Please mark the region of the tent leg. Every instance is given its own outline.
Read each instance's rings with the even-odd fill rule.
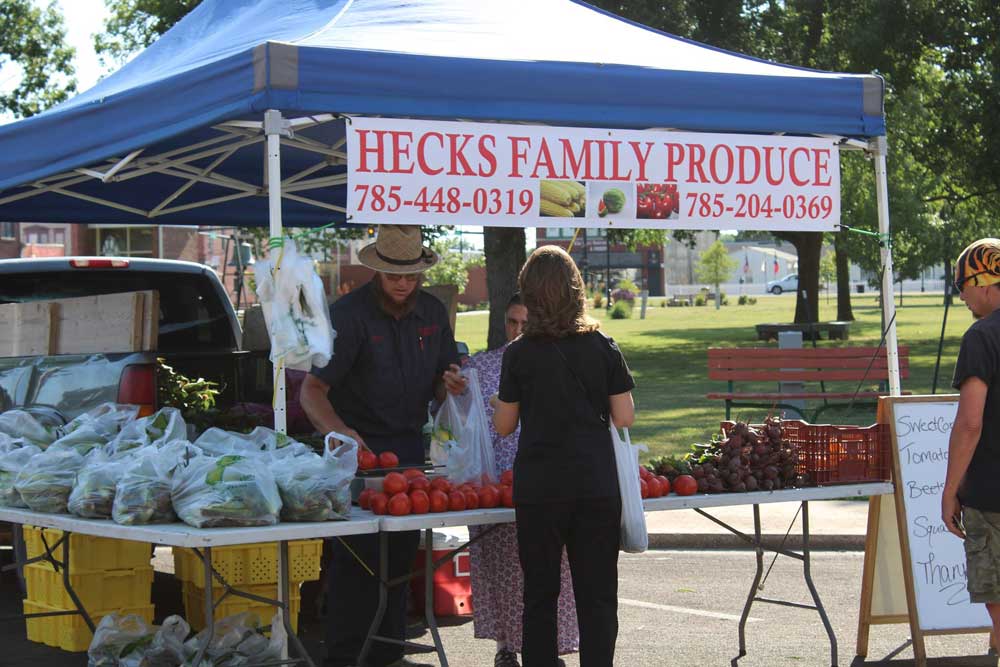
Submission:
[[[882,306],[885,321],[887,325],[886,341],[890,396],[901,396],[897,332],[896,327],[894,294],[887,187],[886,155],[887,149],[886,137],[874,138],[869,145],[869,150],[873,155],[874,161],[879,229],[882,239],[880,252],[883,266],[882,285]]]
[[[264,130],[267,141],[267,164],[265,176],[269,202],[269,232],[271,238],[283,238],[283,231],[281,205],[281,173],[280,142],[282,135],[290,134],[287,120],[283,119],[280,110],[266,110],[264,121]],[[283,365],[275,363],[274,368],[274,395],[273,400],[274,430],[283,434],[287,433],[285,382],[285,375]],[[276,271],[281,269],[276,266]]]

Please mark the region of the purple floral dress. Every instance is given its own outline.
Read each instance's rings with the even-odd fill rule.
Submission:
[[[516,528],[514,524],[501,524],[481,540],[471,545],[471,576],[475,637],[495,640],[504,643],[509,650],[520,653],[522,642],[523,576],[519,561]],[[512,468],[517,450],[519,429],[509,436],[501,437],[495,432],[492,421],[493,411],[488,398],[498,390],[504,348],[473,355],[466,365],[477,370],[494,447],[497,478],[503,472]],[[562,559],[560,595],[558,601],[558,650],[561,655],[579,650],[579,634],[571,576],[565,551]],[[481,527],[470,527],[470,536],[475,537],[483,531]]]

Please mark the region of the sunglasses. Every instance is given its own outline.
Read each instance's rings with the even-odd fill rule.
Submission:
[[[959,280],[954,281],[954,286],[956,293],[961,293],[964,285],[977,276],[987,274],[992,272],[988,271],[981,271],[965,277]]]
[[[394,274],[390,273],[385,273],[386,278],[391,282],[397,282],[404,279],[407,282],[414,283],[421,279],[422,274],[420,273]]]

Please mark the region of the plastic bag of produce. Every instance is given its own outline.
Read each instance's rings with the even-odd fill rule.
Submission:
[[[282,502],[281,517],[282,521],[320,521],[349,519],[351,504],[350,484],[356,474],[358,445],[355,440],[332,432],[327,437],[323,456],[310,452],[295,457],[281,457],[282,451],[275,452],[273,457],[275,476]]]
[[[103,617],[96,628],[88,652],[88,667],[119,667],[123,660],[140,657],[148,645],[152,642],[154,634],[142,618],[135,614],[123,615],[112,613]]]
[[[186,659],[191,662],[201,649],[205,646],[205,657],[216,667],[231,667],[255,664],[245,661],[249,658],[257,657],[249,654],[257,650],[257,656],[261,656],[262,648],[270,646],[270,641],[265,638],[263,643],[254,637],[261,637],[259,616],[251,612],[244,612],[239,614],[220,619],[215,622],[211,634],[207,628],[185,642],[184,647]],[[275,662],[273,658],[267,661]]]
[[[68,498],[73,488],[77,472],[84,465],[84,458],[73,449],[50,451],[45,451],[31,458],[15,478],[15,488],[28,508],[34,511],[52,513],[66,513]]]
[[[495,458],[476,369],[468,368],[462,371],[468,382],[467,390],[458,397],[449,393],[435,418],[431,447],[437,460],[445,459],[448,479],[455,483],[495,481]]]
[[[117,483],[111,517],[117,523],[128,525],[140,525],[175,522],[177,518],[172,503],[172,479],[175,471],[187,461],[200,453],[197,449],[185,441],[174,441],[158,447],[143,448],[126,464]]]
[[[119,434],[123,426],[135,420],[139,407],[132,405],[123,405],[112,403],[105,403],[90,411],[78,416],[59,430],[60,437],[52,443],[52,447],[72,447],[83,455],[95,448],[103,446]]]
[[[75,483],[68,499],[67,507],[70,513],[87,518],[111,518],[117,483],[129,461],[125,460],[114,460],[99,449],[85,457],[84,465],[77,474]]]
[[[218,456],[229,454],[258,454],[262,452],[290,448],[309,448],[290,437],[265,427],[257,427],[248,434],[228,431],[216,427],[212,427],[203,432],[193,443],[207,454]]]
[[[55,429],[49,429],[28,412],[15,409],[0,413],[0,433],[4,433],[16,439],[22,439],[43,449],[53,442],[56,437]]]
[[[6,453],[0,454],[0,506],[26,508],[27,506],[15,488],[15,481],[17,476],[29,461],[34,457],[41,454],[43,450],[34,445],[12,446]]]
[[[187,426],[179,410],[167,406],[152,415],[132,421],[126,424],[118,435],[106,445],[109,454],[117,454],[148,445],[155,445],[173,441],[187,439]]]
[[[166,618],[163,623],[156,631],[148,645],[143,650],[131,652],[119,661],[119,667],[178,667],[184,663],[185,657],[184,643],[190,633],[190,627],[184,619],[177,615],[173,615]]]
[[[299,253],[294,242],[286,238],[282,252],[273,251],[268,259],[257,262],[254,273],[257,281],[257,293],[260,300],[271,343],[270,360],[276,364],[283,359],[287,369],[309,370],[312,366],[325,367],[333,354],[333,345],[336,334],[332,329],[322,281],[316,273],[312,258]],[[280,270],[275,276],[273,269],[280,256]]]
[[[612,424],[610,428],[622,503],[621,549],[628,553],[642,553],[648,549],[648,537],[637,471],[639,467],[638,456],[639,451],[649,451],[644,445],[635,445],[631,443],[628,429],[623,429],[624,439],[620,436],[616,427]]]
[[[253,526],[273,525],[277,523],[282,503],[268,459],[262,455],[246,456],[232,454],[223,456],[197,456],[174,473],[171,494],[174,509],[181,520],[195,527]]]

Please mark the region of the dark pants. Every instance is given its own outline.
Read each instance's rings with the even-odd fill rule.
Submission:
[[[329,566],[327,608],[327,665],[341,667],[357,665],[358,659],[378,606],[379,588],[379,535],[360,535],[332,539],[332,558]],[[392,579],[412,572],[420,536],[419,531],[401,533],[390,533],[388,541],[388,578]],[[378,632],[380,636],[403,640],[405,635],[408,585],[402,584],[389,589],[386,610]],[[367,445],[375,452],[395,451],[403,464],[423,463],[423,447],[419,437],[379,438],[362,434]],[[381,667],[403,657],[403,646],[374,641],[368,657],[368,666]],[[363,560],[374,576],[353,555]]]
[[[557,603],[560,590],[560,566],[562,550],[565,545],[571,571],[580,635],[580,667],[612,667],[618,629],[617,610],[618,571],[617,567],[620,539],[621,504],[619,498],[609,498],[517,505],[516,513],[519,556],[524,576],[524,597],[522,667],[554,667],[557,663]]]

